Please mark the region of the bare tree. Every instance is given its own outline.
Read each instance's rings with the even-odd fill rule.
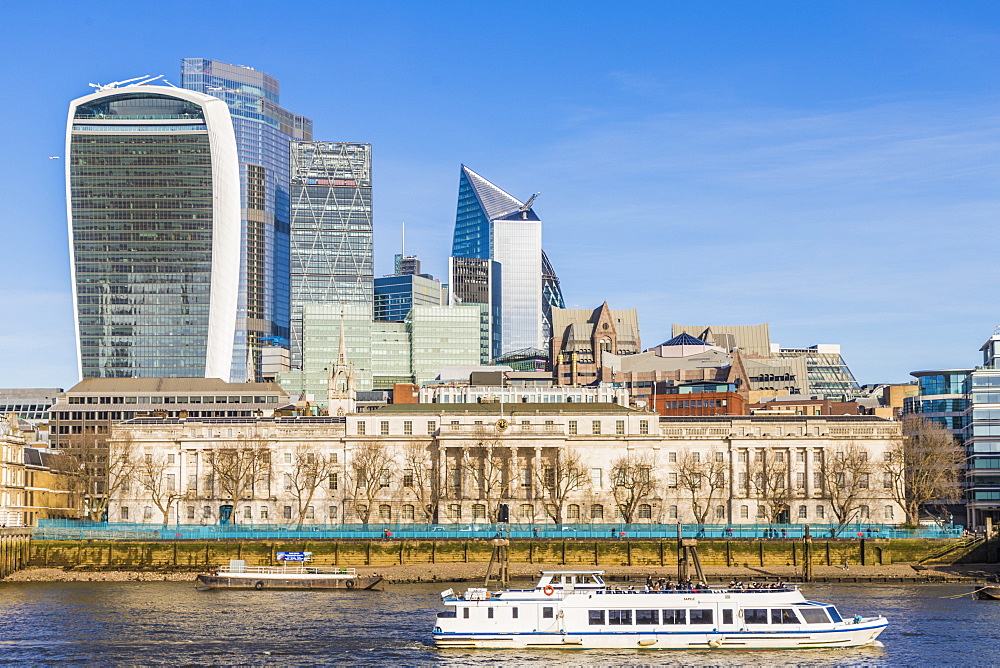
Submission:
[[[904,509],[907,524],[918,525],[920,509],[933,501],[946,501],[961,498],[960,473],[965,461],[964,453],[950,432],[939,424],[914,416],[904,418],[902,425],[902,436],[887,452],[882,467],[883,474],[893,500]]]
[[[285,474],[285,482],[288,490],[296,500],[297,510],[297,523],[301,525],[306,517],[307,511],[317,490],[324,482],[328,480],[331,467],[330,458],[311,445],[299,445],[294,451],[292,464]]]
[[[377,440],[369,440],[358,445],[351,454],[349,466],[351,471],[350,484],[352,489],[356,513],[363,523],[369,523],[374,502],[383,491],[391,485],[391,469],[395,462],[384,442]]]
[[[788,452],[765,447],[747,455],[751,458],[747,463],[749,485],[764,508],[769,522],[776,523],[787,516],[790,507],[791,491],[789,480],[790,465]]]
[[[868,451],[854,443],[828,450],[825,454],[822,470],[822,478],[825,495],[830,502],[833,515],[838,525],[834,530],[834,535],[838,534],[847,524],[853,520],[863,502],[871,497],[871,479],[874,468],[870,460]]]
[[[271,472],[271,455],[268,440],[257,437],[242,437],[208,451],[208,463],[212,476],[224,498],[231,501],[234,506],[243,500],[251,500],[256,498],[256,486],[268,480]],[[236,523],[237,512],[232,514],[232,521]]]
[[[164,453],[144,453],[141,457],[137,454],[133,477],[137,485],[153,503],[162,515],[163,527],[169,523],[170,509],[178,499],[183,498],[184,494],[178,491],[176,473],[166,473],[172,467]]]
[[[562,524],[564,508],[568,497],[575,491],[583,487],[589,482],[582,469],[583,465],[580,453],[572,448],[555,448],[547,462],[543,462],[542,466],[535,468],[538,486],[548,501],[545,505],[546,511],[556,524]]]
[[[504,446],[497,434],[491,431],[492,427],[488,426],[477,430],[474,445],[463,449],[461,467],[464,479],[472,479],[478,498],[485,502],[487,515],[489,522],[496,522],[500,505],[504,499],[509,498],[514,480],[510,470],[513,465],[513,457],[510,448]]]
[[[631,524],[640,504],[654,493],[658,485],[658,481],[653,472],[656,462],[654,457],[648,454],[637,455],[631,452],[616,459],[612,464],[611,473],[613,488],[613,495],[617,506],[625,522]]]
[[[425,521],[429,523],[436,521],[440,500],[441,484],[439,467],[436,458],[428,447],[418,442],[411,442],[406,445],[403,452],[403,482],[404,492],[412,493],[416,498]]]
[[[74,435],[67,440],[60,463],[64,467],[75,498],[82,503],[82,511],[85,518],[94,521],[102,521],[112,498],[128,484],[134,474],[134,439],[129,431],[119,431],[109,438],[93,433]]]
[[[695,520],[700,524],[705,524],[715,501],[722,498],[728,488],[728,466],[723,451],[710,451],[704,454],[704,460],[699,452],[683,451],[677,461],[677,486],[690,500]]]

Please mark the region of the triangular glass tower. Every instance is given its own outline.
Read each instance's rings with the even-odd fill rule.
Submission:
[[[552,304],[563,304],[556,277],[541,248],[541,221],[530,206],[534,198],[522,202],[466,166],[461,165],[458,204],[453,243],[450,282],[453,297],[466,302],[473,301],[488,304],[489,336],[491,357],[497,357],[507,352],[527,348],[547,348],[550,327],[545,314]],[[543,273],[550,279],[543,282]]]

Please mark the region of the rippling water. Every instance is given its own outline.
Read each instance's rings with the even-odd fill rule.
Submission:
[[[843,615],[884,613],[892,624],[880,638],[885,647],[850,650],[764,652],[688,652],[539,650],[534,651],[436,650],[431,645],[430,634],[443,585],[388,585],[386,591],[363,592],[347,591],[314,592],[196,591],[191,583],[0,583],[0,663],[124,665],[182,664],[319,665],[327,664],[471,666],[501,660],[506,664],[567,665],[936,665],[1000,664],[1000,603],[944,598],[972,590],[969,585],[880,586],[876,585],[817,585],[804,588],[808,598],[837,604]]]

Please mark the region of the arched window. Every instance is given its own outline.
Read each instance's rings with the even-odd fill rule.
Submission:
[[[567,509],[567,518],[573,520],[580,520],[580,506],[576,504],[570,504]]]
[[[590,511],[590,516],[591,520],[604,520],[604,510],[603,505],[599,504],[592,504]]]
[[[859,517],[862,519],[869,519],[869,506],[865,505],[861,505],[859,508]]]
[[[678,519],[678,508],[675,504],[668,507],[668,517],[671,519]],[[647,504],[641,504],[648,506]],[[640,510],[642,507],[640,505]]]
[[[391,506],[388,504],[381,504],[379,507],[379,514],[380,520],[385,521],[392,521],[392,515]]]
[[[534,509],[533,505],[529,504],[521,504],[520,506],[519,515],[521,519],[528,520],[534,520]]]
[[[608,338],[602,338],[599,343],[600,351],[612,352],[611,340]]]
[[[798,508],[798,517],[801,519],[806,519],[808,515],[807,514],[807,505],[799,505]]]
[[[473,520],[480,520],[486,518],[486,508],[485,504],[473,504],[472,509],[472,516]]]
[[[415,518],[415,507],[411,504],[405,504],[402,509],[402,520],[407,521],[413,522]]]
[[[715,512],[715,518],[720,520],[724,520],[726,516],[726,509],[724,505],[717,505]]]
[[[652,508],[650,504],[640,504],[638,507],[638,515],[639,519],[651,519],[652,515]],[[676,516],[676,506],[671,507]]]
[[[884,519],[889,520],[893,519],[894,511],[893,506],[887,504],[884,509]]]

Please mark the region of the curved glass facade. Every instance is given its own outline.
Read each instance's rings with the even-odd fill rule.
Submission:
[[[166,93],[154,93],[146,86],[140,91],[99,93],[79,99],[71,107],[68,136],[67,167],[72,258],[81,377],[203,377],[208,373],[228,376],[229,368],[210,367],[213,298],[221,297],[212,287],[223,288],[215,261],[220,248],[218,199],[224,199],[216,173],[225,160],[216,154],[208,118],[201,104]],[[233,135],[227,115],[214,121],[228,126],[214,130]],[[230,213],[238,221],[238,201],[232,198]],[[232,186],[236,184],[235,151],[232,156]],[[117,123],[125,117],[135,124]],[[235,305],[235,281],[231,301]]]

